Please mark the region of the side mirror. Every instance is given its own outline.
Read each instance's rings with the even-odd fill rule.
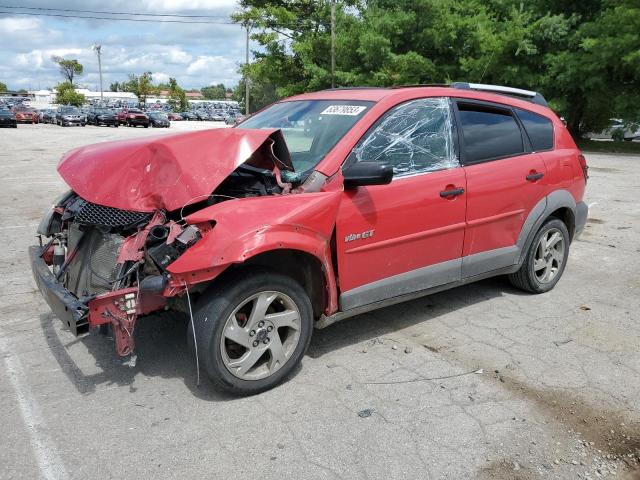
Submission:
[[[391,165],[374,162],[358,162],[351,165],[343,171],[344,185],[344,189],[352,189],[361,186],[389,184],[392,180],[393,176],[393,168]]]

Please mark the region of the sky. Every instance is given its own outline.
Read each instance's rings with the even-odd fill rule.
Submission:
[[[126,80],[130,73],[140,74],[146,71],[152,71],[154,82],[165,82],[173,76],[183,88],[196,88],[221,83],[230,86],[236,85],[240,77],[238,70],[245,57],[245,32],[238,24],[205,24],[151,23],[20,15],[16,12],[49,13],[65,15],[106,16],[111,15],[7,8],[12,6],[138,13],[195,15],[210,15],[216,18],[196,19],[163,17],[154,19],[190,21],[201,20],[216,22],[229,22],[228,16],[238,8],[235,0],[111,0],[107,3],[102,0],[0,0],[0,13],[0,25],[0,80],[12,90],[22,89],[37,90],[55,86],[62,78],[56,65],[51,59],[53,55],[77,59],[84,67],[84,74],[73,81],[80,86],[95,90],[100,89],[97,57],[91,47],[96,42],[102,45],[103,84],[106,91],[112,82]],[[139,19],[151,18],[135,16]]]

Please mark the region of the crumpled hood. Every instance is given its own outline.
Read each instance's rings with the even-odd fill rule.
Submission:
[[[268,149],[280,162],[281,167],[292,169],[290,157],[280,130],[276,129],[253,130],[247,129],[226,129],[222,128],[123,141],[101,143],[82,147],[65,153],[58,166],[58,171],[69,187],[84,199],[94,203],[115,208],[145,212],[161,209],[171,211],[204,199],[240,165],[250,159],[254,153],[263,148]]]

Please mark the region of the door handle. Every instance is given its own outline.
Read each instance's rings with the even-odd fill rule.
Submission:
[[[530,173],[530,174],[526,176],[526,180],[532,182],[534,182],[542,178],[543,178],[544,174],[545,173],[539,172],[535,173]]]
[[[443,198],[452,197],[460,195],[464,193],[464,188],[454,188],[456,189],[445,190],[440,192],[440,196]]]

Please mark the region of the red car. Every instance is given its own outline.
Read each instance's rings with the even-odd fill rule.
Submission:
[[[120,125],[132,126],[134,127],[140,125],[145,126],[143,127],[148,128],[150,123],[149,117],[141,110],[133,108],[124,108],[117,113],[117,118]]]
[[[36,109],[23,105],[15,105],[11,110],[14,114],[18,123],[30,123],[35,124],[39,123],[39,113]]]
[[[552,290],[564,271],[571,243],[587,223],[587,205],[582,201],[587,179],[587,164],[564,125],[536,92],[486,85],[454,84],[449,87],[338,89],[301,95],[272,104],[234,128],[201,131],[81,147],[64,155],[57,169],[71,190],[59,198],[39,226],[41,245],[30,248],[31,262],[36,283],[52,309],[76,335],[94,327],[110,326],[119,356],[134,355],[134,330],[139,317],[165,308],[190,314],[188,338],[201,367],[218,387],[240,394],[252,394],[272,387],[286,379],[303,357],[313,330],[354,315],[491,276],[507,274],[516,287],[535,294]]]
[[[167,114],[169,120],[172,121],[182,121],[183,119],[183,118],[179,113],[171,112]]]

